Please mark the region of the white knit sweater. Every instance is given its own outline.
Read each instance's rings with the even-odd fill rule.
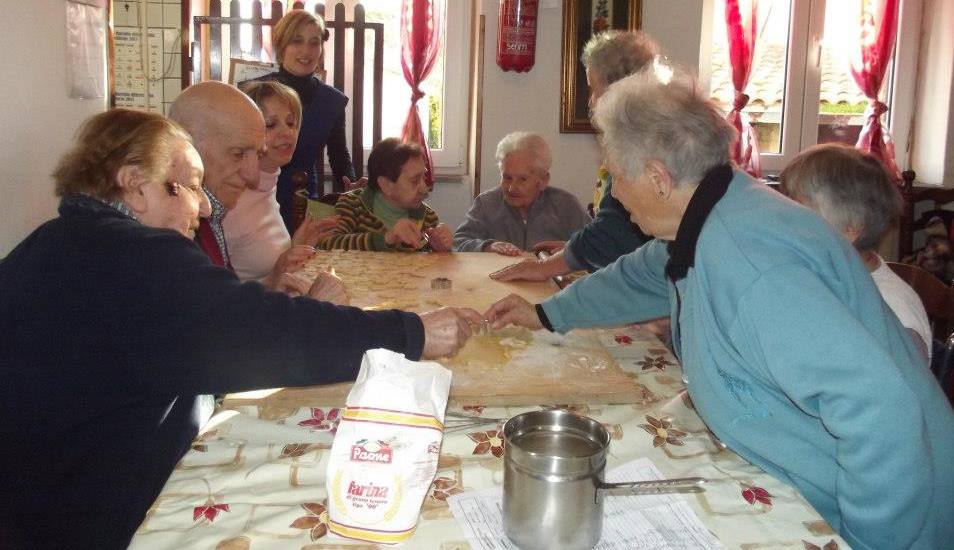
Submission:
[[[291,246],[290,236],[283,223],[276,198],[276,188],[279,171],[272,173],[261,172],[258,189],[246,189],[241,195],[236,205],[226,216],[223,224],[232,266],[237,276],[242,280],[261,280],[270,273],[278,257]]]

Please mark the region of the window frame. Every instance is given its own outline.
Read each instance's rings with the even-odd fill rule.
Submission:
[[[445,27],[444,78],[444,87],[442,128],[443,148],[430,150],[436,176],[449,175],[464,175],[467,170],[469,119],[469,101],[471,38],[471,11],[470,2],[458,0],[447,0]],[[419,102],[419,113],[424,121],[426,113],[420,112],[425,105]]]
[[[789,27],[789,41],[786,54],[784,98],[783,104],[780,153],[759,153],[763,175],[777,174],[801,151],[817,143],[819,118],[818,110],[821,82],[821,62],[826,0],[792,0]],[[896,163],[902,168],[908,165],[909,149],[908,145],[912,124],[914,106],[922,8],[917,0],[900,0],[898,30],[894,55],[894,69],[885,85],[889,87],[891,102],[887,121],[895,142]],[[723,13],[713,8],[711,17],[724,17]]]
[[[471,0],[446,0],[444,58],[444,85],[442,131],[443,148],[430,150],[435,178],[466,175],[468,168],[468,150],[469,132],[471,31]],[[325,5],[326,14],[334,14],[334,5],[340,2],[345,5],[346,13],[352,13],[355,5],[360,4],[362,0],[318,0]],[[427,102],[422,100],[417,105],[422,124],[427,124]],[[351,81],[353,66],[347,61],[345,70],[346,94]],[[349,131],[351,123],[349,101],[347,123]],[[368,159],[371,149],[364,147],[364,158]],[[325,159],[325,171],[330,174],[330,167]],[[401,91],[410,97],[409,89],[405,88]],[[449,60],[463,60],[457,63],[450,63]],[[381,137],[395,137],[385,134]],[[397,0],[393,0],[396,5],[400,5]]]

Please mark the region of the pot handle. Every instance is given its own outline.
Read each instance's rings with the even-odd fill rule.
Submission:
[[[597,485],[597,489],[606,490],[618,490],[625,489],[634,494],[647,494],[670,493],[676,492],[681,493],[696,493],[704,491],[703,484],[707,482],[707,479],[700,477],[687,477],[685,478],[678,478],[657,480],[610,483],[599,481]]]

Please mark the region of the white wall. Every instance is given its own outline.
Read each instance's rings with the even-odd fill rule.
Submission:
[[[538,14],[535,66],[527,73],[504,72],[495,63],[498,23],[498,0],[480,0],[480,8],[486,17],[484,60],[481,180],[481,191],[492,189],[500,182],[494,156],[497,142],[510,131],[525,130],[539,132],[551,146],[554,161],[551,171],[551,184],[572,191],[584,205],[591,201],[599,160],[599,153],[593,134],[563,134],[559,133],[562,50],[562,2],[541,2]],[[698,70],[702,16],[704,0],[644,0],[642,11],[643,30],[655,38],[671,62],[694,72]],[[471,203],[467,184],[439,184],[429,202],[449,225],[459,223]]]
[[[73,100],[68,97],[66,78],[66,55],[65,0],[34,0],[3,3],[3,22],[0,26],[0,69],[4,83],[4,99],[0,103],[0,221],[0,257],[4,256],[40,223],[55,216],[57,201],[53,198],[50,174],[57,160],[67,147],[78,124],[87,117],[105,108],[105,99],[89,100]]]

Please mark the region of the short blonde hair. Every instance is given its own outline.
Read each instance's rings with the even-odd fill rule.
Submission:
[[[82,193],[106,200],[114,200],[120,197],[122,190],[117,184],[116,177],[122,166],[139,166],[151,181],[158,181],[166,176],[176,146],[182,142],[192,143],[189,134],[176,123],[160,114],[123,108],[117,108],[93,116],[83,123],[76,135],[73,148],[60,159],[52,175],[57,196]]]
[[[271,35],[273,50],[276,60],[280,65],[283,61],[283,55],[285,50],[302,28],[312,24],[317,25],[323,41],[327,40],[329,36],[324,20],[320,17],[309,12],[303,9],[293,9],[283,16],[273,28]]]
[[[290,87],[275,81],[251,81],[242,84],[240,88],[245,94],[249,96],[256,105],[264,112],[264,102],[270,98],[276,98],[284,103],[295,114],[297,123],[301,124],[302,114],[302,107],[300,99],[296,91]]]

